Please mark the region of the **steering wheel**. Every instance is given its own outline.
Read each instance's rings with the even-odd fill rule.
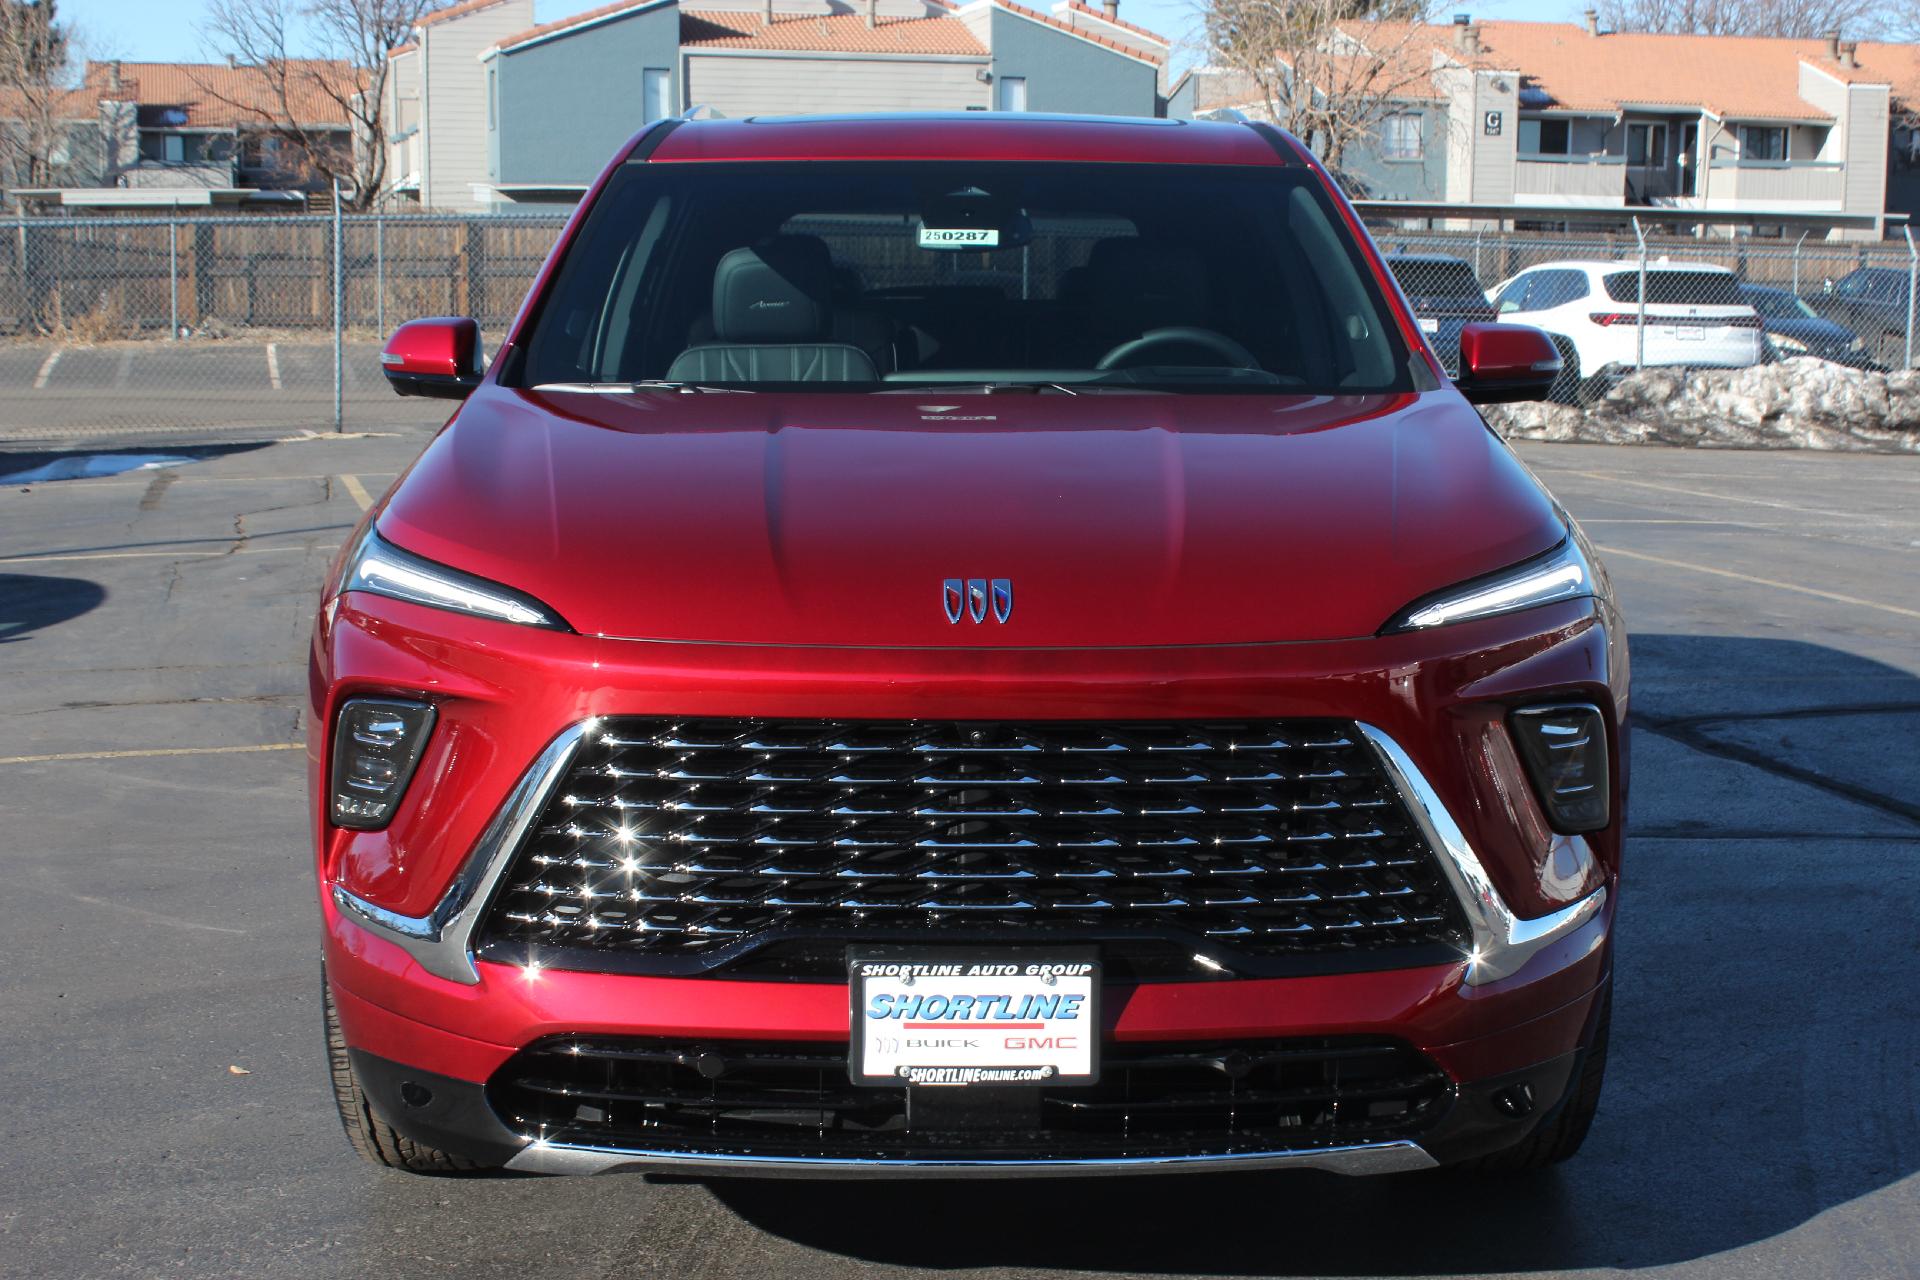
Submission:
[[[1153,363],[1138,359],[1144,353],[1163,346],[1197,346],[1205,348],[1223,357],[1222,363],[1229,367],[1260,370],[1259,361],[1243,346],[1231,338],[1216,331],[1192,326],[1173,326],[1150,330],[1111,349],[1095,365],[1096,371],[1109,371],[1135,364]]]

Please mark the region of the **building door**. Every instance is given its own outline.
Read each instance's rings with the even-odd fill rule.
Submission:
[[[1699,127],[1698,123],[1686,123],[1680,127],[1680,143],[1676,154],[1680,166],[1679,179],[1679,194],[1688,198],[1696,194],[1697,182]]]

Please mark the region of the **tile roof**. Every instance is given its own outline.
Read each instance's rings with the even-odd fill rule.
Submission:
[[[261,121],[263,113],[277,118],[282,112],[276,87],[258,66],[220,64],[118,62],[120,88],[110,88],[112,63],[88,62],[79,95],[92,105],[104,100],[184,107],[189,126],[224,128]],[[348,127],[349,120],[333,94],[351,88],[361,77],[344,62],[301,58],[290,63],[289,82],[291,115],[298,124]]]
[[[424,14],[414,22],[414,27],[423,27],[481,10],[506,1],[504,0],[462,0],[462,2]]]
[[[501,39],[492,48],[504,49],[580,26],[627,11],[648,8],[664,3],[666,0],[616,0],[616,2],[534,26]]]
[[[1666,104],[1702,108],[1720,118],[1825,121],[1831,115],[1799,95],[1802,62],[1836,79],[1853,83],[1888,83],[1903,97],[1920,90],[1920,55],[1913,46],[1861,42],[1858,67],[1846,67],[1829,57],[1823,39],[1631,33],[1589,34],[1583,25],[1560,23],[1488,21],[1479,23],[1480,53],[1469,59],[1456,50],[1452,25],[1426,25],[1406,44],[1409,52],[1437,53],[1457,64],[1519,72],[1526,87],[1545,95],[1544,109],[1613,113],[1630,104]],[[1406,27],[1386,23],[1379,45],[1397,44]],[[1350,33],[1365,41],[1367,24],[1352,24]]]
[[[766,24],[758,11],[730,10],[696,10],[681,8],[681,43],[696,48],[728,48],[806,52],[985,56],[987,51],[962,22],[949,14],[918,18],[883,17],[870,29],[863,13],[852,12],[815,16],[777,16],[773,24]]]
[[[1163,35],[1118,17],[1109,17],[1104,11],[1075,0],[1069,0],[1067,7],[1072,10],[1111,25],[1129,30],[1163,46],[1170,46],[1171,42]]]
[[[1122,43],[1081,27],[1074,26],[1052,15],[1014,3],[1010,0],[991,0],[995,7],[1050,26],[1140,60],[1152,62],[1157,65],[1165,62],[1165,58]]]

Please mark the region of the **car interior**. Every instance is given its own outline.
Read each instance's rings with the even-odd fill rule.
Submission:
[[[796,174],[736,192],[725,165],[633,173],[629,188],[605,198],[563,267],[550,313],[539,317],[517,385],[671,383],[743,387],[837,387],[962,382],[1345,390],[1390,389],[1407,376],[1378,295],[1329,209],[1308,184],[1277,177],[1087,165],[1082,183],[1058,170],[1021,174],[1015,166],[943,174],[937,165],[885,164]]]

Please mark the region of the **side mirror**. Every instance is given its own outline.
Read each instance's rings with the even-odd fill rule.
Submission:
[[[1460,335],[1460,372],[1455,385],[1470,402],[1482,404],[1544,399],[1564,367],[1559,350],[1547,333],[1529,326],[1498,323],[1470,323],[1463,326]]]
[[[400,395],[463,399],[478,385],[484,372],[480,357],[480,332],[476,321],[466,318],[438,317],[411,321],[397,328],[380,355],[384,372],[392,388]]]

